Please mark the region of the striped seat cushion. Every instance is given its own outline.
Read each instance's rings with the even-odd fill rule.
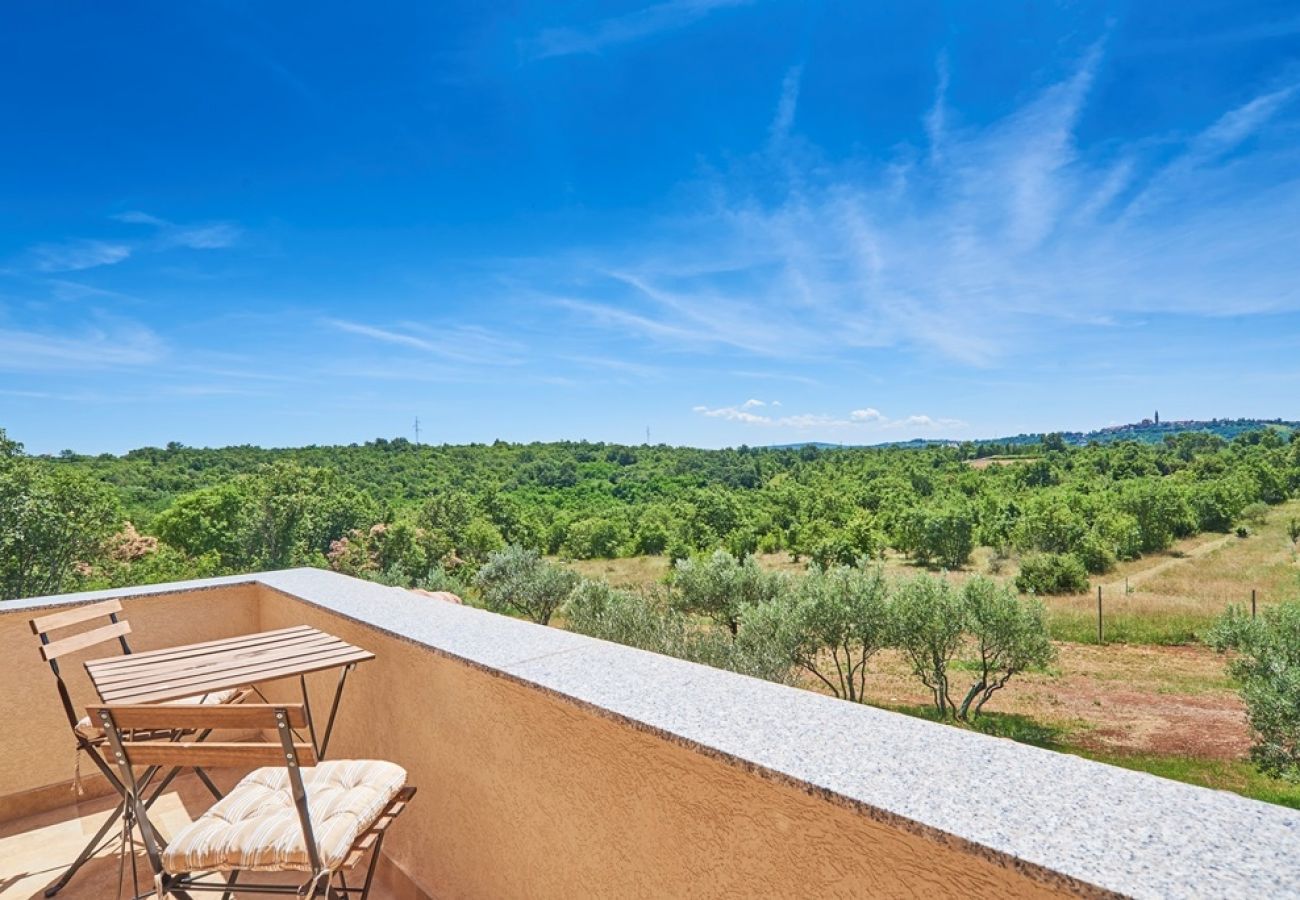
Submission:
[[[171,873],[241,870],[260,871],[312,871],[286,768],[268,767],[254,770],[221,800],[172,839],[161,856],[164,868]],[[301,771],[308,800],[312,827],[323,867],[334,870],[340,867],[357,838],[371,827],[406,783],[406,771],[393,763],[374,760],[325,761]]]
[[[167,705],[194,705],[223,704],[233,701],[240,693],[240,689],[236,688],[170,701]],[[103,735],[97,724],[92,724],[91,719],[87,716],[80,719],[75,727],[77,732],[88,740],[95,741]]]

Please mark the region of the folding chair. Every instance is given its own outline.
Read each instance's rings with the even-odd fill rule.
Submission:
[[[192,900],[191,893],[205,892],[274,894],[342,900],[368,898],[386,830],[416,793],[401,766],[381,760],[317,760],[312,743],[296,742],[294,730],[307,724],[303,704],[246,704],[235,706],[100,705],[88,707],[89,715],[102,726],[127,788],[151,868],[157,896]],[[165,843],[154,830],[133,772],[136,766],[206,766],[256,767],[222,799]],[[228,729],[256,729],[274,732],[274,740],[241,743],[187,742],[130,739],[133,732]],[[300,885],[238,881],[247,872],[301,872],[305,878]],[[362,887],[348,887],[345,876],[370,852]],[[227,880],[201,880],[225,872]]]
[[[50,665],[67,719],[76,741],[78,754],[84,752],[123,798],[114,811],[63,875],[45,891],[44,897],[54,897],[91,857],[117,835],[109,835],[120,818],[126,817],[126,828],[130,828],[133,813],[126,799],[126,788],[102,756],[107,737],[89,717],[79,717],[60,669],[59,659],[68,654],[101,644],[116,641],[124,654],[132,653],[126,637],[131,631],[129,623],[120,617],[123,608],[117,599],[30,619],[31,630],[40,638],[42,658]],[[221,704],[239,702],[248,695],[247,691],[237,689],[212,693],[180,700],[177,704]],[[147,797],[145,806],[152,805],[181,770],[173,768]],[[108,623],[87,630],[52,638],[51,633],[106,618]],[[195,773],[218,800],[221,794],[206,773],[199,769]],[[157,773],[155,768],[141,780],[145,786]],[[168,733],[167,737],[178,739],[182,733]],[[208,736],[206,732],[199,736],[200,741]]]

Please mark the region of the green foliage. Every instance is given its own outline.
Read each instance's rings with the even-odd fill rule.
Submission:
[[[1268,513],[1268,505],[1258,500],[1247,505],[1241,510],[1240,517],[1242,521],[1250,527],[1257,528],[1261,526],[1266,520]]]
[[[913,508],[903,515],[898,534],[898,548],[909,553],[922,565],[936,564],[948,568],[959,568],[967,563],[974,548],[974,517],[970,511],[956,506]]]
[[[786,587],[784,575],[762,570],[751,556],[739,561],[728,552],[720,550],[706,557],[697,557],[676,561],[672,575],[674,607],[682,611],[706,616],[736,636],[744,609],[773,600]]]
[[[192,556],[215,553],[225,567],[234,568],[250,562],[248,523],[252,511],[244,480],[205,488],[180,496],[154,522],[154,533],[168,544]]]
[[[965,627],[962,597],[946,579],[923,575],[903,582],[897,590],[893,604],[895,637],[894,643],[903,653],[914,673],[931,692],[933,707],[937,715],[945,716],[957,709],[950,693],[948,667],[963,644]]]
[[[7,439],[0,429],[0,600],[55,593],[74,587],[84,570],[101,555],[105,541],[122,521],[117,499],[112,491],[83,472],[64,467],[45,468],[20,455],[21,446]]]
[[[617,556],[620,549],[627,539],[627,534],[621,523],[605,518],[592,517],[579,520],[569,525],[561,550],[573,559],[609,558]]]
[[[1021,600],[1013,591],[986,578],[975,576],[958,591],[945,579],[921,575],[899,586],[892,606],[893,644],[902,650],[915,675],[931,690],[933,714],[941,718],[952,716],[964,721],[978,718],[989,699],[1015,676],[1023,671],[1045,667],[1056,657],[1047,629],[1045,608],[1037,600]],[[953,694],[949,669],[955,658],[976,675],[959,702]]]
[[[742,611],[740,634],[771,647],[792,665],[817,677],[836,697],[863,703],[868,663],[874,654],[887,645],[892,637],[889,586],[880,571],[841,566],[826,571],[814,565],[792,591],[780,591],[771,599]]]
[[[1234,650],[1239,653],[1230,662],[1230,673],[1241,682],[1241,690],[1255,738],[1250,754],[1262,773],[1300,783],[1300,600],[1292,600],[1264,610],[1260,619],[1252,619],[1244,607],[1232,606],[1206,638],[1219,651]]]
[[[563,605],[580,581],[579,576],[570,570],[542,559],[536,551],[513,545],[491,553],[486,562],[477,572],[475,583],[481,592],[485,606],[494,611],[523,616],[542,625],[548,624],[553,613]]]
[[[716,627],[701,627],[659,597],[615,589],[603,581],[587,580],[577,586],[564,609],[566,623],[572,631],[646,650],[777,682],[789,680],[790,663],[763,633],[743,633],[737,638]]]
[[[323,565],[333,543],[351,531],[375,522],[380,512],[371,499],[345,483],[334,469],[301,466],[293,462],[279,461],[227,482],[183,495],[154,520],[154,530],[165,542],[195,557],[215,552],[225,568],[239,570],[284,568],[295,565]]]
[[[967,658],[976,675],[957,710],[957,717],[963,720],[979,716],[984,706],[996,691],[1002,689],[1013,676],[1028,669],[1044,668],[1054,660],[1056,653],[1049,637],[1044,606],[1037,600],[1023,601],[1011,590],[986,578],[976,577],[967,582],[962,589],[964,621],[970,636]]]
[[[7,437],[0,453],[36,477],[76,472],[114,492],[127,520],[195,561],[216,554],[222,572],[334,563],[335,543],[382,524],[416,540],[355,549],[355,571],[372,578],[377,570],[398,583],[412,584],[437,565],[471,574],[507,542],[573,558],[660,553],[676,560],[725,549],[735,557],[782,550],[827,568],[899,550],[927,567],[967,566],[973,544],[1075,555],[1094,574],[1201,530],[1231,530],[1251,503],[1268,504],[1300,491],[1300,442],[1284,443],[1270,430],[1247,432],[1250,422],[1214,423],[1232,442],[1205,434],[1181,434],[1153,444],[1124,440],[1082,447],[1076,435],[1018,443],[880,449],[627,447],[587,442],[420,447],[404,440],[378,440],[362,445],[269,450],[254,447],[188,448],[175,443],[114,456],[25,457]],[[978,455],[1007,462],[978,469],[967,464]]]
[[[1077,594],[1086,592],[1090,585],[1087,569],[1078,556],[1068,553],[1037,553],[1023,558],[1015,586],[1022,592],[1042,595]]]

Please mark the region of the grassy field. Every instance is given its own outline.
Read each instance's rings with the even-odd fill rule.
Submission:
[[[1103,638],[1106,643],[1181,645],[1192,643],[1233,603],[1248,604],[1254,588],[1260,609],[1290,597],[1300,597],[1300,564],[1285,528],[1290,518],[1300,516],[1300,499],[1272,508],[1264,524],[1246,538],[1220,534],[1203,534],[1176,543],[1169,550],[1120,564],[1114,571],[1093,579],[1088,594],[1043,598],[1049,609],[1049,625],[1054,639],[1082,643],[1097,643],[1097,587],[1102,588]],[[624,559],[575,561],[569,564],[583,575],[605,579],[618,586],[637,588],[658,583],[669,573],[669,560],[664,557],[637,557]],[[984,574],[1004,582],[1013,582],[1018,570],[1015,560],[1005,560],[997,567],[991,547],[976,548],[969,566],[946,575],[958,583],[976,574]],[[758,555],[757,559],[764,568],[795,573],[803,571],[806,563],[793,561],[788,553]],[[888,574],[904,577],[922,571],[903,556],[891,553],[882,562]]]

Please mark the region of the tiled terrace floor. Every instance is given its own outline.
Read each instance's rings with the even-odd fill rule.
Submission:
[[[0,824],[0,899],[41,898],[44,888],[62,873],[114,808],[116,795],[79,802],[56,810]],[[58,900],[113,900],[119,896],[120,839],[115,839],[75,875],[72,881],[57,896]],[[212,804],[212,797],[193,775],[177,779],[151,809],[151,820],[163,834],[173,834]],[[136,861],[141,892],[148,892],[153,884],[147,860],[140,851]],[[371,900],[396,900],[396,894],[386,888],[383,877],[377,877]],[[120,897],[133,896],[130,867],[125,868]],[[302,875],[294,873],[278,877],[288,884],[301,883]],[[235,779],[213,773],[223,790]]]

